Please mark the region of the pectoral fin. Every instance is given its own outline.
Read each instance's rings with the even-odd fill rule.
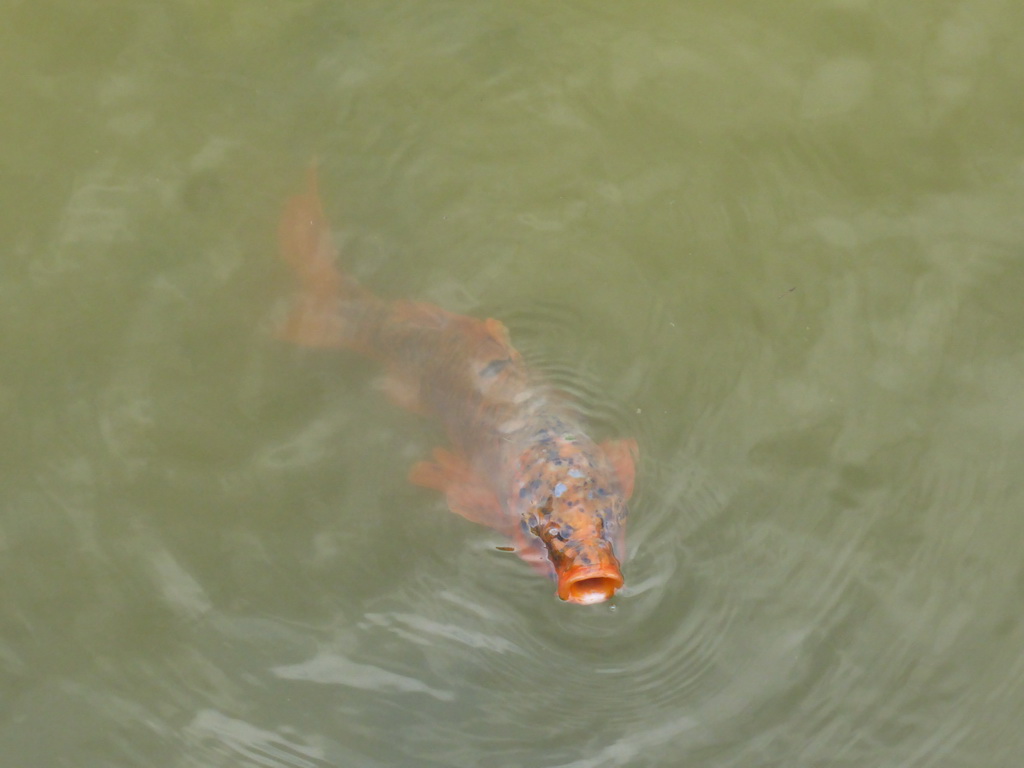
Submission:
[[[414,484],[440,491],[445,494],[448,505],[451,511],[473,522],[504,532],[507,527],[499,500],[492,489],[476,474],[465,459],[441,448],[433,450],[433,461],[418,462],[410,469],[409,480]]]
[[[637,441],[633,439],[607,440],[600,445],[615,474],[624,496],[628,501],[634,490],[636,464],[639,453]]]

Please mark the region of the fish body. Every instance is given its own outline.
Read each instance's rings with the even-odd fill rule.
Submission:
[[[525,365],[500,321],[459,315],[427,303],[379,298],[336,268],[336,253],[317,189],[315,169],[309,169],[306,191],[288,200],[279,227],[280,254],[296,274],[301,289],[280,336],[302,346],[348,348],[378,360],[385,368],[384,388],[397,404],[440,420],[451,448],[435,448],[431,459],[414,464],[408,476],[413,483],[443,492],[452,512],[501,532],[512,540],[516,553],[539,570],[556,578],[559,598],[578,604],[603,602],[623,585],[624,528],[634,481],[637,446],[633,439],[597,443],[588,437],[572,406]]]

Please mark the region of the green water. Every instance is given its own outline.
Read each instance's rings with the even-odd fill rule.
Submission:
[[[0,23],[0,424],[0,766],[490,766],[600,768],[615,766],[955,766],[1017,768],[1024,753],[1024,514],[1024,14],[1014,2],[457,3],[10,1]],[[272,338],[291,284],[275,257],[276,217],[314,156],[347,268],[376,291],[504,320],[527,359],[578,400],[597,437],[636,436],[643,455],[628,536],[627,588],[609,606],[568,607],[488,531],[448,514],[437,496],[404,483],[407,468],[441,440],[435,425],[395,408],[376,390],[374,365],[342,354],[291,350]]]

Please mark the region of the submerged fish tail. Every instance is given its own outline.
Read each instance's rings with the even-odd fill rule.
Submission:
[[[278,229],[279,252],[281,260],[291,268],[299,284],[299,293],[293,302],[286,320],[277,336],[302,347],[344,347],[359,348],[364,346],[361,339],[369,331],[370,318],[379,314],[383,303],[336,267],[338,250],[334,243],[319,194],[315,163],[307,172],[306,189],[286,201]]]

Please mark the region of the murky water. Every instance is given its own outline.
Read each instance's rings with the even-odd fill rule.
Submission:
[[[3,11],[0,212],[0,468],[0,763],[29,766],[963,766],[1018,767],[1024,750],[1024,560],[1024,344],[1024,16],[1015,3],[983,0],[893,8],[865,2],[704,4],[93,2],[15,3]],[[629,532],[627,587],[609,606],[568,607],[488,531],[448,514],[437,495],[405,485],[406,469],[441,439],[435,425],[393,407],[375,390],[373,365],[343,354],[290,350],[272,338],[290,280],[275,260],[275,220],[314,155],[348,268],[382,295],[418,297],[460,312],[502,318],[523,354],[578,400],[599,437],[636,436],[643,456]]]

